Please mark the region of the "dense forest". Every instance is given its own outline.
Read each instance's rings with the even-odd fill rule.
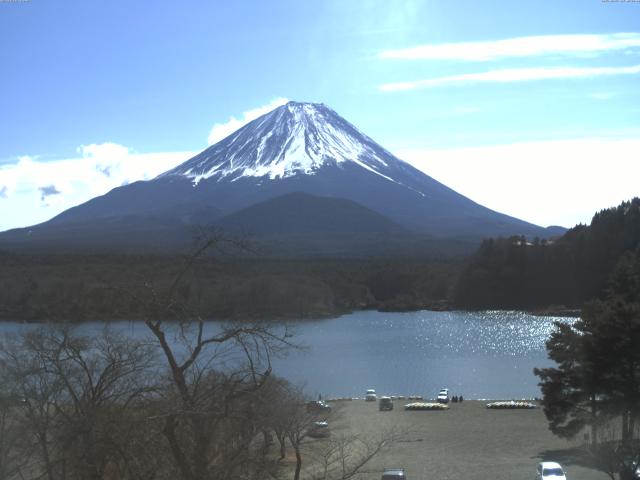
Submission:
[[[360,309],[375,309],[393,311],[428,309],[515,309],[556,312],[562,308],[579,309],[586,300],[605,296],[609,277],[624,253],[640,247],[640,199],[636,198],[617,207],[597,212],[589,226],[579,224],[561,237],[550,241],[520,237],[486,239],[472,256],[427,257],[315,258],[267,258],[218,252],[200,259],[186,278],[181,280],[180,299],[194,311],[206,318],[240,319],[313,318],[332,316]],[[5,253],[0,253],[0,318],[15,320],[51,320],[132,319],[141,317],[141,308],[151,291],[159,295],[169,288],[189,257],[150,255],[62,255]]]
[[[408,310],[445,307],[461,266],[462,259],[350,259],[279,260],[236,258],[225,255],[200,259],[186,278],[181,280],[180,299],[205,318],[243,319],[298,318],[315,318],[335,315],[361,309]],[[18,320],[54,320],[127,319],[140,318],[150,285],[159,296],[169,287],[185,264],[185,258],[176,256],[44,255],[6,254],[0,255],[0,318]]]
[[[504,309],[538,309],[553,306],[563,306],[579,309],[586,300],[604,297],[608,280],[624,253],[635,250],[640,244],[640,198],[635,198],[616,207],[596,213],[589,226],[579,225],[553,241],[534,239],[530,241],[522,237],[501,238],[484,240],[476,253],[469,258],[462,272],[453,296],[453,302],[458,308],[473,309],[499,308]]]

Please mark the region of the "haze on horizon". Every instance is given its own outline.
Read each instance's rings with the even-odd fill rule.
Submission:
[[[640,194],[640,93],[637,88],[640,72],[640,4],[620,2],[532,2],[514,7],[480,5],[470,0],[455,3],[366,1],[347,5],[336,0],[315,4],[291,1],[247,2],[239,6],[115,1],[98,3],[62,1],[53,4],[34,0],[0,3],[0,58],[7,74],[0,77],[0,101],[5,112],[0,130],[0,230],[36,224],[119,185],[155,176],[181,163],[251,120],[289,100],[323,102],[390,151],[460,193],[487,207],[543,226],[588,223],[593,213]]]

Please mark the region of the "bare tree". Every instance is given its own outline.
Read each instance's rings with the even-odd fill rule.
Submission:
[[[28,332],[18,339],[4,342],[0,362],[5,377],[11,386],[12,394],[21,399],[20,418],[21,424],[34,443],[34,455],[28,467],[49,480],[62,479],[108,479],[111,472],[121,471],[121,478],[142,478],[129,467],[129,445],[136,437],[137,431],[133,405],[144,400],[155,388],[147,380],[153,358],[152,351],[143,344],[106,331],[94,338],[78,335],[67,325]]]
[[[250,446],[260,431],[256,428],[255,411],[251,399],[265,384],[271,373],[271,357],[290,346],[288,330],[263,323],[239,323],[215,324],[207,323],[187,301],[183,291],[184,282],[200,260],[209,250],[227,242],[222,236],[210,237],[186,259],[183,267],[166,290],[161,292],[152,283],[147,283],[136,300],[144,302],[144,322],[159,347],[167,373],[160,413],[154,419],[162,422],[162,432],[179,475],[184,480],[202,480],[210,478],[234,478],[249,469]]]
[[[270,375],[258,393],[254,398],[258,420],[258,428],[261,430],[263,439],[263,454],[266,455],[270,447],[274,443],[274,435],[278,443],[279,456],[278,460],[283,460],[286,455],[286,426],[289,413],[286,403],[289,392],[290,385],[287,380],[272,375]]]
[[[271,358],[292,347],[287,327],[263,323],[211,323],[202,318],[189,296],[189,277],[206,251],[224,240],[213,237],[188,257],[170,285],[158,288],[152,282],[120,292],[138,305],[149,335],[143,340],[133,340],[106,330],[101,336],[87,337],[68,326],[39,329],[4,342],[0,355],[0,368],[11,394],[24,400],[18,417],[31,455],[28,459],[28,478],[84,480],[158,480],[179,478],[186,480],[263,478],[268,465],[265,461],[267,440],[272,428],[262,395],[271,396],[275,405],[280,389],[267,389],[271,383]],[[2,448],[3,435],[0,439],[0,468],[9,467],[15,448],[5,456]],[[4,432],[0,414],[0,436]]]
[[[293,449],[296,461],[292,479],[297,480],[303,477],[313,480],[347,480],[361,473],[366,465],[381,452],[395,442],[405,437],[407,433],[392,428],[366,434],[360,433],[350,433],[344,428],[342,412],[335,404],[330,411],[314,402],[309,402],[302,389],[284,382],[281,386],[272,417],[272,424],[277,436],[284,435]]]
[[[368,463],[375,457],[394,443],[404,437],[406,434],[393,429],[384,430],[373,436],[358,434],[342,435],[334,436],[322,447],[317,450],[314,470],[307,476],[312,480],[348,480],[361,473]]]
[[[10,479],[18,476],[28,463],[31,449],[28,434],[21,428],[20,415],[20,400],[14,396],[2,393],[0,397],[0,479]],[[6,384],[1,378],[0,380],[5,386]]]
[[[294,451],[296,459],[296,464],[294,474],[294,480],[299,480],[303,462],[302,447],[303,441],[318,428],[316,422],[320,421],[320,416],[318,412],[308,409],[306,405],[306,398],[301,389],[291,386],[281,400],[282,414],[284,412],[282,429]],[[323,420],[328,420],[328,415],[323,415]]]
[[[285,458],[285,437],[293,450],[295,457],[295,466],[293,472],[293,480],[299,480],[302,476],[314,480],[347,480],[362,472],[363,468],[377,455],[387,447],[402,437],[399,431],[389,429],[367,435],[354,433],[345,434],[340,410],[334,405],[330,410],[314,402],[309,402],[302,389],[282,381],[271,414],[271,426],[280,442],[280,457]]]

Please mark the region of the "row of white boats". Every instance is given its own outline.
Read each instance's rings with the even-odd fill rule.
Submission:
[[[371,402],[380,400],[386,404],[395,400],[414,400],[414,402],[404,405],[405,410],[448,410],[450,399],[448,389],[444,388],[439,391],[435,401],[425,402],[423,396],[419,395],[411,395],[405,396],[401,395],[379,396],[374,389],[368,389],[365,394],[364,398],[352,397],[345,397],[331,398],[326,401],[344,401],[363,400]],[[512,400],[510,401],[499,401],[487,403],[486,406],[489,409],[532,409],[537,408],[536,404],[525,400],[519,401]]]

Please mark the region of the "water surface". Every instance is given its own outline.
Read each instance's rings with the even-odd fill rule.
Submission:
[[[532,373],[533,368],[552,365],[547,358],[544,344],[554,327],[554,321],[571,322],[575,319],[536,316],[519,312],[492,311],[484,312],[432,312],[428,311],[395,313],[364,311],[329,319],[294,323],[294,341],[306,347],[303,351],[294,351],[285,357],[274,359],[274,372],[304,386],[310,394],[326,396],[363,396],[366,389],[375,388],[380,394],[417,394],[432,398],[441,387],[448,387],[453,395],[462,395],[466,398],[532,398],[540,395],[537,378]],[[140,337],[148,335],[142,322],[111,322],[109,326],[131,336]],[[79,327],[82,333],[97,334],[104,328],[105,322],[88,322]],[[9,322],[0,323],[0,333],[18,332],[32,326]],[[211,321],[210,328],[215,329],[217,324]]]
[[[276,361],[275,371],[298,382],[306,382],[307,390],[331,396],[362,396],[367,388],[374,388],[380,392],[390,394],[415,394],[434,396],[441,387],[448,387],[453,395],[462,395],[466,398],[530,398],[540,395],[537,378],[532,373],[533,368],[551,365],[546,355],[545,342],[554,327],[555,320],[572,322],[576,319],[535,316],[519,312],[492,311],[488,312],[432,312],[428,311],[396,313],[366,311],[327,320],[303,323],[297,326],[297,337],[310,347],[305,354],[293,354],[283,360]]]

